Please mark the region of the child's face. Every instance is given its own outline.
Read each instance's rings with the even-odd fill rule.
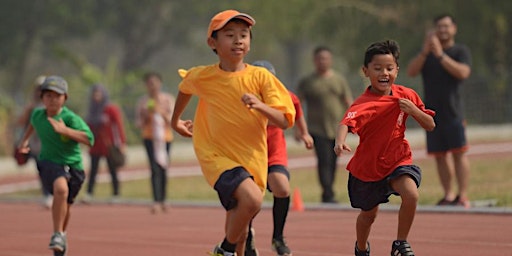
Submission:
[[[250,29],[245,22],[237,22],[229,21],[223,28],[217,32],[217,39],[211,38],[208,41],[209,46],[216,51],[220,59],[230,60],[237,61],[244,58],[246,54],[250,51],[250,46],[251,40]]]
[[[42,102],[46,108],[47,112],[53,114],[58,113],[64,104],[66,100],[66,95],[64,94],[60,94],[56,92],[48,90],[43,92],[42,97]]]
[[[385,95],[389,95],[391,91],[391,86],[394,82],[398,74],[399,68],[392,54],[378,54],[372,57],[372,61],[368,65],[363,67],[363,71],[366,77],[370,78],[371,86],[371,91],[378,94]]]

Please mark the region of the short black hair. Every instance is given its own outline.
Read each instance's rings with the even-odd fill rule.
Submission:
[[[162,77],[160,73],[152,71],[148,72],[146,72],[143,76],[143,81],[146,82],[151,78],[154,77],[158,78],[161,82],[162,81]]]
[[[365,53],[364,60],[364,66],[367,67],[368,65],[372,60],[375,55],[384,54],[391,54],[394,58],[398,66],[398,61],[400,53],[400,51],[399,46],[397,42],[393,40],[384,40],[386,41],[381,41],[373,43],[367,48]]]
[[[315,56],[319,53],[325,51],[330,52],[328,53],[332,53],[332,51],[329,47],[322,45],[321,46],[317,46],[314,50],[313,52],[313,56]]]
[[[453,15],[446,13],[442,13],[444,14],[441,14],[435,17],[433,20],[434,25],[437,24],[438,21],[445,18],[450,18],[454,25],[455,23],[456,25],[455,17],[454,19]]]

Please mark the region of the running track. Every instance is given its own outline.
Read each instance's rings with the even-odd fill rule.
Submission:
[[[143,203],[122,202],[117,204],[100,204],[88,205],[78,204],[71,209],[73,213],[68,233],[70,248],[69,255],[76,256],[107,255],[121,255],[125,256],[140,255],[205,255],[223,237],[224,211],[218,205],[175,203],[167,213],[155,215],[149,213],[147,205]],[[512,255],[512,215],[510,209],[496,209],[492,211],[477,209],[466,210],[458,208],[444,210],[437,207],[424,208],[420,207],[413,226],[409,239],[417,255],[453,256]],[[355,237],[354,225],[357,212],[347,207],[324,207],[317,205],[306,205],[306,212],[290,212],[285,232],[286,238],[295,256],[306,255],[336,255],[345,256],[352,255]],[[0,256],[13,256],[53,255],[46,248],[52,229],[50,212],[41,208],[38,203],[3,200],[0,203]],[[373,227],[370,237],[372,255],[389,255],[390,245],[396,231],[397,209],[392,207],[383,207]],[[272,229],[271,210],[266,206],[258,216],[254,224],[256,231],[256,244],[262,256],[273,255],[270,249],[270,240]],[[493,154],[500,153],[509,154],[512,148],[509,143],[495,143],[472,146],[470,154]],[[184,166],[170,171],[171,176],[193,175],[199,172],[190,166]],[[306,157],[294,159],[289,163],[291,168],[314,164],[314,160]],[[123,171],[124,179],[137,178],[141,170]],[[415,158],[425,157],[415,152]],[[0,187],[4,189],[10,186],[4,183]]]

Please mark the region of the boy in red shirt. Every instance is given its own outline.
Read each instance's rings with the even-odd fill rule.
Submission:
[[[389,202],[388,198],[392,194],[400,196],[402,201],[399,212],[398,230],[396,240],[392,242],[391,255],[400,255],[413,256],[414,254],[407,240],[408,235],[414,218],[419,195],[418,190],[421,180],[421,171],[419,167],[412,164],[412,156],[409,144],[405,138],[406,120],[410,114],[425,130],[431,131],[436,127],[433,118],[435,112],[427,109],[415,91],[409,88],[393,84],[398,74],[399,45],[394,41],[389,40],[375,43],[367,48],[362,70],[371,83],[367,90],[357,99],[347,111],[339,126],[334,150],[337,155],[341,155],[343,150],[352,151],[345,141],[348,132],[356,134],[360,137],[360,142],[354,155],[346,167],[349,172],[348,191],[352,207],[361,209],[356,224],[356,234],[355,255],[370,256],[370,248],[368,239],[372,224],[376,218],[379,204]]]
[[[286,256],[293,255],[285,240],[283,235],[289,208],[290,198],[290,184],[289,182],[290,174],[287,168],[288,162],[287,147],[283,129],[270,123],[267,127],[268,167],[267,190],[273,194],[273,205],[272,209],[273,219],[273,230],[271,246],[278,256]],[[296,125],[295,136],[297,141],[302,141],[307,149],[311,150],[313,147],[313,138],[309,133],[306,121],[304,117],[299,98],[292,92],[288,90],[296,112],[295,119],[295,127]],[[245,256],[255,256],[259,255],[258,251],[255,247],[254,236],[254,231],[251,221],[246,243]],[[253,66],[264,67],[274,75],[276,75],[275,67],[269,61],[263,60],[259,60],[252,63]]]

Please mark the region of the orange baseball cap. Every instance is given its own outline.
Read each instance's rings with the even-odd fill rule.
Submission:
[[[207,38],[211,37],[212,33],[217,30],[222,29],[230,20],[234,18],[238,18],[243,20],[247,22],[249,26],[253,26],[256,22],[251,16],[245,13],[240,13],[239,11],[233,10],[225,10],[215,15],[211,20],[209,25],[208,30]]]

